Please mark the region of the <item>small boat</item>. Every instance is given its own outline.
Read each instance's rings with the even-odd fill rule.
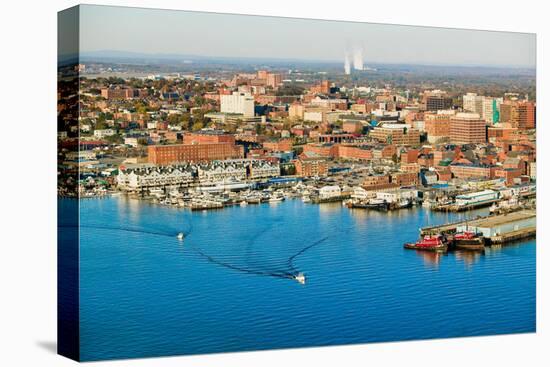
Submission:
[[[477,234],[473,232],[469,231],[465,231],[465,232],[454,235],[453,240],[454,244],[457,249],[472,250],[484,250],[485,248],[483,238]]]
[[[413,201],[410,199],[401,199],[401,200],[397,202],[395,208],[398,209],[411,208],[413,205]]]
[[[269,202],[279,202],[285,200],[284,196],[273,196],[268,199]]]
[[[446,243],[446,239],[440,235],[427,235],[422,239],[415,243],[408,243],[404,244],[404,249],[410,249],[430,251],[446,251],[448,247]]]
[[[305,276],[304,274],[300,272],[301,273],[299,273],[295,275],[294,274],[294,279],[300,283],[301,284],[305,284]]]
[[[302,198],[302,202],[307,203],[311,202],[311,198],[308,196],[303,196]]]
[[[352,201],[347,205],[349,208],[362,209],[368,209],[384,211],[388,211],[390,206],[389,203],[384,200],[380,199],[371,199],[367,201],[358,201],[356,202]]]
[[[244,206],[248,205],[248,204],[246,200],[243,200],[240,202],[240,206]]]
[[[181,241],[183,241],[185,237],[184,233],[182,232],[181,232],[177,234],[177,239]]]

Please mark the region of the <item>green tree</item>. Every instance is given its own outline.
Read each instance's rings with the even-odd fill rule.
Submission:
[[[142,146],[146,146],[148,143],[147,138],[139,138],[137,142],[138,142],[138,145]]]
[[[202,129],[204,126],[203,122],[199,121],[197,121],[193,123],[192,128],[191,130],[193,131],[197,131]]]

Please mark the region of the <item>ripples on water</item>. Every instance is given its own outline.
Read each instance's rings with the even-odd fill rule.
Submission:
[[[429,212],[421,208],[385,213],[347,209],[338,204],[308,205],[298,201],[230,208],[209,212],[195,212],[150,205],[122,198],[81,201],[81,327],[82,357],[87,360],[260,349],[523,332],[535,331],[535,241],[489,250],[485,255],[465,252],[438,254],[402,250],[402,244],[417,237],[419,227],[458,219],[458,215]],[[305,272],[307,279],[305,286],[289,279],[298,272]],[[183,242],[176,239],[178,231],[188,234]]]

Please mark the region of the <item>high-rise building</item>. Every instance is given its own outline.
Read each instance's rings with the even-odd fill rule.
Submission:
[[[269,75],[268,71],[264,70],[260,70],[258,71],[257,72],[257,78],[260,79],[265,79],[263,80],[267,79],[268,73]]]
[[[282,82],[282,75],[277,73],[268,73],[267,76],[267,80],[266,82],[267,86],[268,86],[275,89],[279,87],[279,86]]]
[[[475,113],[466,113],[458,113],[450,118],[450,141],[454,144],[486,143],[486,122],[482,120],[479,114]]]
[[[463,96],[463,110],[466,112],[470,112],[479,114],[482,119],[488,123],[494,124],[499,121],[499,115],[500,105],[503,101],[503,98],[498,98],[482,96],[478,95],[475,93],[468,93]]]
[[[448,139],[450,136],[450,121],[451,117],[455,115],[455,110],[441,110],[436,113],[426,113],[424,116],[424,128],[427,134],[427,138],[429,143],[435,143],[444,139]]]
[[[518,129],[534,129],[536,122],[536,107],[534,103],[525,101],[526,102],[520,102],[518,108]]]
[[[535,112],[536,107],[533,102],[525,101],[520,102],[518,101],[510,101],[506,100],[500,106],[500,122],[510,124],[512,127],[520,129],[531,129],[535,128]]]
[[[499,122],[500,110],[500,105],[503,101],[503,98],[483,97],[483,106],[481,115],[484,120],[488,123],[493,124]]]
[[[426,97],[426,110],[430,111],[445,110],[450,109],[452,106],[452,98],[442,95],[430,95]]]
[[[466,112],[470,112],[479,114],[480,116],[482,115],[483,103],[483,96],[480,96],[475,93],[467,93],[467,94],[463,96],[463,110]]]
[[[221,113],[232,113],[241,114],[245,117],[254,117],[254,97],[249,93],[234,92],[230,95],[220,95],[221,107]]]

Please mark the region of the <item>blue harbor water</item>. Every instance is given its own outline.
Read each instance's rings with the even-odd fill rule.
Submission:
[[[239,206],[217,211],[197,212],[152,205],[123,197],[80,200],[81,249],[80,298],[81,354],[82,360],[172,355],[311,346],[528,332],[535,331],[536,246],[534,240],[489,250],[484,254],[465,252],[441,254],[404,250],[402,244],[418,238],[418,228],[485,213],[481,211],[464,214],[434,213],[420,207],[386,213],[348,209],[338,204],[311,205],[294,199],[274,204]],[[306,284],[302,285],[290,278],[299,271],[306,275]],[[183,243],[176,238],[178,231],[188,235]]]

